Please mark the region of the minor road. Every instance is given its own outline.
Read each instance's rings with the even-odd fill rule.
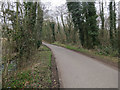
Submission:
[[[52,50],[54,55],[56,59],[57,69],[58,67],[58,72],[61,83],[61,87],[64,88],[118,88],[118,71],[104,64],[99,62],[100,61],[94,60],[95,59],[83,55],[78,53],[64,48],[49,44],[45,43],[42,43],[48,46]]]

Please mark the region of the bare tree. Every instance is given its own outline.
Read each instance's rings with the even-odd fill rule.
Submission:
[[[66,8],[67,10],[66,4],[62,4],[64,5],[59,6],[56,11],[60,18],[61,18],[61,22],[63,27],[64,33],[65,31],[66,41],[68,41],[68,35],[66,29],[65,21],[66,21],[64,17],[67,15],[67,11]]]

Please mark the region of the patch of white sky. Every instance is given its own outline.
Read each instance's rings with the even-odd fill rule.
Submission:
[[[41,2],[45,3],[50,2],[53,8],[54,7],[59,6],[66,3],[66,0],[41,0]]]
[[[58,7],[64,5],[66,2],[66,0],[41,0],[42,3],[46,5],[48,10],[50,10],[49,13],[46,14],[48,14],[57,22],[55,18],[55,16],[52,16],[55,14]],[[58,16],[58,19],[60,23],[61,21],[60,16]]]

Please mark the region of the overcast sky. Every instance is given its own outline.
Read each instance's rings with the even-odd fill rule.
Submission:
[[[42,3],[46,4],[46,3],[51,2],[49,3],[50,5],[49,6],[50,9],[52,9],[54,11],[56,9],[56,7],[61,6],[61,5],[66,3],[66,0],[40,0]],[[109,3],[106,4],[106,3],[104,3],[105,18],[107,16],[108,17],[109,16],[109,6],[108,5],[109,5]],[[4,1],[8,1],[11,2],[11,1],[13,2],[17,0],[0,0],[0,1],[3,1],[4,2]],[[98,5],[96,5],[97,13],[99,13],[99,6]],[[109,2],[110,0],[103,0],[104,2]],[[39,1],[39,0],[32,0],[32,1]],[[120,1],[120,0],[115,0],[117,2]],[[69,0],[69,1],[75,1],[75,0]],[[30,0],[27,0],[27,1],[30,1]],[[99,0],[96,0],[99,1]],[[90,0],[90,1],[92,1]],[[20,0],[19,0],[20,1]],[[23,0],[22,0],[23,1]],[[51,3],[51,4],[50,3]],[[117,12],[117,11],[116,11]],[[117,14],[117,13],[116,14]]]
[[[46,3],[50,2],[51,3],[49,8],[53,10],[54,11],[55,10],[57,6],[61,6],[61,5],[66,3],[66,0],[41,0],[41,2],[45,4]],[[103,0],[104,4],[104,11],[105,17],[106,19],[109,15],[109,1],[111,0]],[[95,0],[98,2],[94,5],[96,6],[97,14],[100,12],[99,9],[99,1],[103,1],[101,0]],[[118,15],[117,12],[118,9],[117,8],[118,8],[116,4],[116,14]],[[115,0],[115,2],[119,2],[120,0]],[[73,1],[75,0],[70,0]]]
[[[66,0],[41,0],[41,2],[45,3],[48,2],[52,2],[50,3],[54,6],[60,6],[61,4],[65,4],[66,2]],[[108,0],[104,0],[102,1],[109,2],[109,0]],[[120,0],[115,0],[116,2],[120,1]],[[69,1],[73,1],[75,0],[71,0]],[[85,1],[86,0],[84,0],[84,1]],[[89,1],[90,1],[91,0],[89,0]]]
[[[58,6],[59,6],[66,3],[66,0],[41,0],[41,2],[46,3],[47,2],[51,2],[51,4],[53,7]]]

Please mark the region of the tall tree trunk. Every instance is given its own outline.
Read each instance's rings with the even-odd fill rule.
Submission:
[[[39,48],[42,43],[42,32],[43,18],[43,12],[39,3],[38,3],[37,7],[38,11],[37,9],[37,15],[36,28],[36,36],[37,44],[37,48]]]
[[[59,31],[56,31],[60,34],[61,34],[59,21],[58,18],[58,16],[56,17],[57,21],[57,30]]]
[[[113,5],[112,7],[113,3],[112,0],[109,5],[110,18],[109,16],[110,20],[110,42],[113,47]]]
[[[115,36],[117,32],[116,29],[116,4],[114,0],[114,10],[113,14],[114,18],[114,26]]]
[[[102,26],[102,30],[104,30],[104,11],[103,0],[102,1],[102,10],[101,14]]]
[[[118,11],[118,47],[119,57],[120,59],[120,2],[119,0]]]
[[[61,12],[61,19],[63,27],[63,29],[65,33],[65,37],[66,41],[68,40],[68,36],[66,31],[64,22],[63,18],[63,14]]]
[[[82,27],[82,14],[81,16],[82,12],[82,9],[81,11],[82,5],[81,7],[81,2],[69,2],[68,0],[67,5],[68,9],[72,16],[73,24],[74,22],[74,27],[78,29],[75,30],[78,30],[79,34],[79,39],[81,43],[82,46],[84,46],[84,41],[85,43],[84,38],[84,33]]]
[[[50,26],[52,30],[52,42],[55,42],[56,41],[55,34],[55,23],[54,22],[50,22]]]
[[[67,21],[68,29],[68,43],[70,43],[71,42],[70,35],[72,27],[72,26],[71,18],[69,17],[71,17],[69,12],[67,19],[66,17]]]
[[[93,48],[99,44],[98,35],[98,28],[96,19],[97,17],[96,12],[95,3],[93,2],[88,2],[88,19],[89,29],[88,34],[90,38],[91,41],[90,44],[91,45],[90,48]]]

